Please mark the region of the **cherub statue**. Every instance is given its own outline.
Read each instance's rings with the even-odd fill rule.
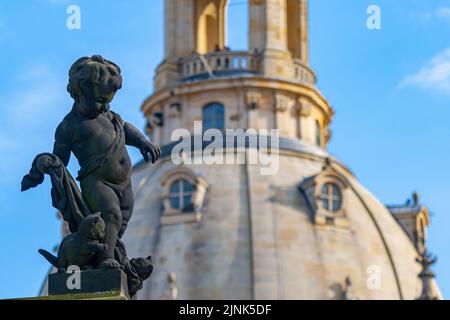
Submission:
[[[56,129],[53,153],[39,155],[33,163],[31,171],[22,181],[22,191],[26,190],[42,183],[44,173],[49,174],[52,180],[52,192],[53,204],[62,214],[65,220],[69,222],[71,232],[76,232],[79,224],[86,215],[99,212],[105,223],[105,236],[103,241],[107,249],[100,254],[96,264],[98,268],[124,268],[127,275],[137,281],[130,284],[130,293],[140,285],[149,272],[144,272],[145,276],[139,277],[138,271],[143,268],[133,268],[133,264],[140,259],[128,261],[124,245],[120,240],[126,229],[132,215],[134,201],[131,184],[131,175],[132,165],[125,145],[138,148],[146,161],[156,162],[160,155],[160,148],[151,142],[137,129],[129,123],[122,120],[118,114],[110,110],[110,104],[122,84],[121,70],[117,65],[98,55],[78,59],[69,70],[69,83],[67,89],[74,101],[73,107]],[[81,168],[77,178],[81,187],[81,195],[75,182],[66,169],[72,152],[77,159]]]

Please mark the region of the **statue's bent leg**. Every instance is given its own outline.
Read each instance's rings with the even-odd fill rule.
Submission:
[[[100,212],[102,218],[105,222],[105,237],[103,241],[108,246],[106,250],[99,254],[98,260],[98,264],[107,261],[106,267],[120,267],[116,261],[114,264],[114,252],[118,238],[119,232],[122,226],[122,212],[120,206],[120,201],[115,191],[100,180],[89,179],[88,181],[83,181],[83,197],[91,212]]]
[[[121,228],[119,232],[119,238],[121,238],[126,230],[132,215],[134,204],[134,198],[131,183],[122,193],[122,197],[120,202],[120,206],[122,213],[122,224]]]

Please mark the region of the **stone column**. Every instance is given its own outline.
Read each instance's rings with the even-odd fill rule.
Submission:
[[[300,2],[300,58],[303,63],[307,64],[309,63],[308,40],[308,0],[299,0]]]
[[[250,16],[250,31],[249,48],[261,54],[261,73],[268,76],[286,76],[292,74],[292,68],[289,64],[291,61],[289,52],[287,46],[287,21],[286,0],[250,0],[250,6],[249,10]]]
[[[194,9],[195,5],[193,0],[165,0],[165,57],[167,61],[189,55],[195,50],[194,37]]]

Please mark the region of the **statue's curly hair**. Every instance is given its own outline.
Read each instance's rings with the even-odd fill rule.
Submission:
[[[75,101],[83,94],[80,84],[86,81],[91,81],[92,83],[101,84],[108,88],[113,92],[118,91],[122,86],[121,70],[119,66],[112,62],[103,58],[101,55],[94,55],[91,57],[84,57],[77,60],[71,67],[69,71],[69,82],[67,88],[67,90]]]

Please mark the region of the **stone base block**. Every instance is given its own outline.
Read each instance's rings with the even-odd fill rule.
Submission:
[[[83,299],[121,299],[126,300],[130,299],[128,291],[127,278],[126,274],[121,270],[92,270],[88,271],[82,271],[74,273],[58,273],[50,274],[48,280],[48,299],[56,300]]]

